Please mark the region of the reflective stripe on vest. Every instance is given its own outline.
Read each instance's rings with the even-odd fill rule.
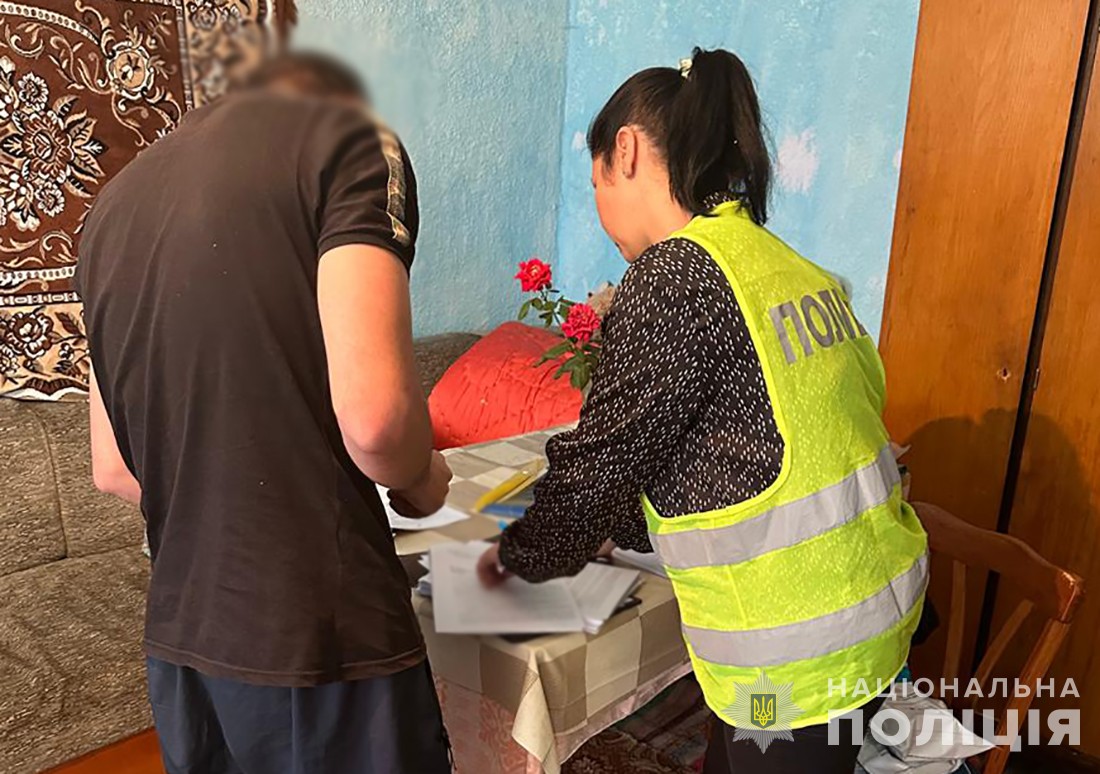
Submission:
[[[763,668],[831,654],[860,644],[896,626],[922,601],[928,578],[928,557],[925,553],[906,571],[891,581],[878,593],[855,605],[818,618],[769,629],[722,631],[683,625],[683,631],[696,657],[711,663],[741,667]]]
[[[655,534],[650,535],[651,542],[666,566],[677,569],[736,564],[770,552],[790,547],[847,524],[869,510],[887,501],[900,479],[896,459],[888,445],[882,450],[874,461],[835,484],[805,497],[774,508],[750,519],[727,527]]]

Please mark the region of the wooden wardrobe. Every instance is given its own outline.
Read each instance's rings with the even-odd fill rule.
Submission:
[[[1088,0],[922,0],[881,344],[888,375],[888,425],[896,441],[913,445],[907,459],[913,474],[913,499],[935,502],[980,527],[1005,531],[1024,539],[1046,558],[1086,578],[1086,599],[1052,673],[1059,687],[1072,676],[1082,697],[1041,699],[1040,708],[1078,707],[1082,715],[1082,753],[1100,759],[1100,612],[1100,68],[1097,61],[1100,3]],[[979,651],[1012,602],[1012,591],[978,578],[970,590],[973,614],[970,651]],[[942,643],[934,641],[913,655],[918,670],[932,675]],[[949,574],[934,566],[932,597],[944,611]]]

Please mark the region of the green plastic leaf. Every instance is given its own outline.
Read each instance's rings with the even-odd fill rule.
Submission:
[[[577,389],[583,389],[589,380],[589,370],[587,364],[582,361],[572,370],[570,378],[571,384]],[[578,362],[582,359],[577,358]]]
[[[537,362],[536,367],[549,361],[558,359],[569,350],[570,344],[567,340],[546,351]]]

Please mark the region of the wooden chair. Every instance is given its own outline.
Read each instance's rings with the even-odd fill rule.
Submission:
[[[1044,677],[1065,638],[1084,593],[1083,579],[1050,563],[1019,539],[973,526],[933,504],[915,503],[915,508],[928,535],[931,551],[953,559],[952,594],[948,619],[946,656],[943,676],[949,683],[959,678],[966,618],[966,582],[968,569],[998,573],[1004,582],[1013,586],[1024,598],[995,637],[981,661],[975,675],[984,693],[988,692],[995,668],[1027,617],[1034,612],[1044,617],[1045,624],[1018,678],[1021,683],[1032,687],[1027,697],[1011,696],[996,720],[997,734],[1003,735],[1009,711],[1015,710],[1022,720],[1032,703],[1038,681]],[[990,752],[982,767],[983,774],[1004,774],[1010,751],[1009,747],[1000,746]],[[957,695],[949,703],[954,710],[977,709],[978,697],[964,698]]]

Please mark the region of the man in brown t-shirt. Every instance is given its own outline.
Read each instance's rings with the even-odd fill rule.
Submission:
[[[358,80],[341,66],[317,56],[293,55],[269,63],[247,88],[185,116],[177,129],[137,157],[99,195],[82,235],[77,281],[84,302],[94,369],[90,399],[94,474],[99,487],[142,505],[153,561],[145,634],[151,700],[169,774],[328,774],[332,772],[448,772],[446,738],[408,588],[374,482],[390,488],[396,509],[415,518],[438,510],[446,495],[451,471],[431,447],[430,421],[413,362],[408,278],[418,227],[416,188],[408,157],[395,136],[369,116]]]

